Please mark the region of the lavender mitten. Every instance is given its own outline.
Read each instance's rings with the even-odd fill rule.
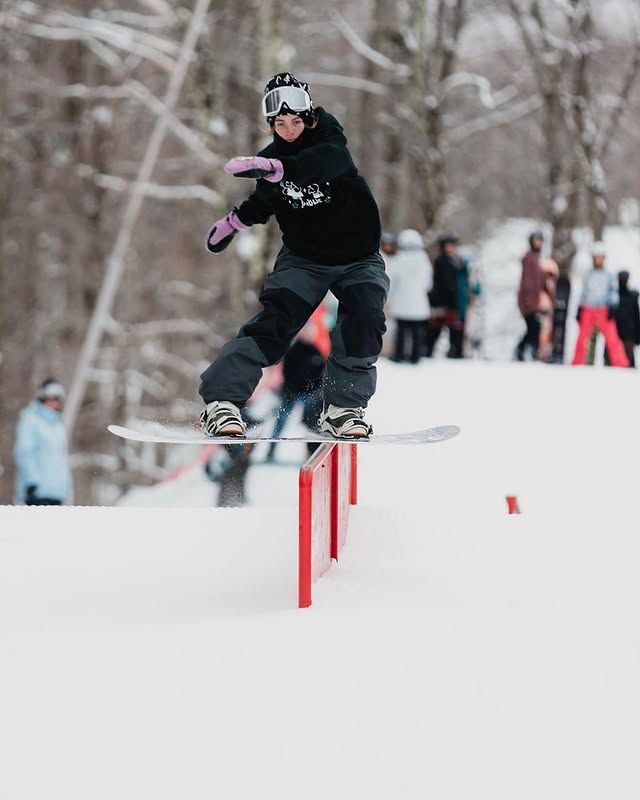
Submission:
[[[249,226],[241,222],[236,212],[232,211],[223,218],[215,222],[207,235],[206,242],[206,246],[209,251],[215,253],[222,252],[231,242],[237,231],[247,229]]]
[[[274,183],[278,182],[282,179],[284,172],[283,163],[277,159],[270,159],[258,156],[253,156],[249,157],[236,157],[230,160],[224,167],[225,171],[237,177],[248,178],[261,178]]]

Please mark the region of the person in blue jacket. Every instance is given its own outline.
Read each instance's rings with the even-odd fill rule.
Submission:
[[[43,382],[33,401],[21,412],[17,427],[14,454],[17,469],[16,480],[16,495],[19,503],[29,505],[60,505],[72,499],[72,481],[69,463],[66,435],[61,413],[65,397],[64,387],[56,380],[49,378]]]

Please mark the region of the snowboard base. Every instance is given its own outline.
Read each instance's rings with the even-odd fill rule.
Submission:
[[[282,436],[278,437],[257,435],[249,431],[245,437],[234,437],[226,436],[210,437],[194,427],[187,425],[171,425],[159,422],[135,421],[135,429],[112,424],[107,426],[109,431],[119,437],[134,441],[173,444],[246,444],[266,442],[333,443],[346,443],[362,445],[384,444],[388,445],[417,444],[429,444],[448,440],[459,434],[460,428],[454,425],[446,425],[405,433],[372,435],[368,438],[352,439],[340,438],[319,434],[311,434],[299,436]]]

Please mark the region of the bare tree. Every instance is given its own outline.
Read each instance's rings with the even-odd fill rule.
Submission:
[[[167,119],[175,104],[199,35],[201,31],[211,0],[197,0],[190,23],[163,101],[164,110],[159,116],[150,138],[119,229],[118,235],[108,259],[105,277],[88,332],[80,354],[65,413],[65,422],[68,429],[73,429],[89,378],[88,372],[94,358],[124,270],[126,256],[143,201],[143,188],[152,175],[167,128]]]
[[[589,211],[589,220],[596,237],[601,237],[608,210],[606,180],[603,158],[617,130],[637,75],[640,62],[640,41],[637,36],[633,52],[612,102],[610,89],[608,107],[599,107],[592,88],[594,57],[602,45],[594,30],[594,14],[591,0],[568,0],[564,4],[545,2],[541,0],[507,0],[511,12],[519,27],[542,103],[547,173],[548,214],[554,229],[553,253],[564,275],[568,274],[575,251],[572,232],[579,220],[580,198],[586,193]]]
[[[5,470],[4,497],[11,496],[11,449],[17,413],[49,373],[69,384],[76,368],[86,389],[73,391],[70,412],[78,405],[72,443],[78,501],[111,500],[131,482],[157,480],[167,469],[167,450],[157,447],[123,446],[105,434],[105,422],[137,416],[192,419],[199,409],[198,375],[256,303],[256,291],[279,243],[278,225],[255,226],[215,259],[205,252],[202,239],[211,223],[243,199],[251,186],[225,175],[221,166],[233,155],[256,153],[271,137],[258,108],[264,82],[276,71],[291,69],[311,83],[315,103],[324,105],[343,122],[360,169],[374,187],[385,225],[393,229],[412,225],[431,235],[446,223],[470,237],[482,230],[489,216],[549,216],[556,228],[556,253],[569,264],[572,225],[587,218],[598,233],[613,202],[636,192],[628,164],[639,142],[632,120],[640,105],[635,83],[639,65],[637,39],[604,26],[599,4],[582,0],[406,0],[330,0],[326,3],[247,0],[212,2],[174,102],[165,97],[196,8],[194,0],[138,0],[123,7],[118,0],[66,0],[56,4],[7,0],[0,10],[0,101],[4,113],[0,144],[0,462]],[[112,252],[121,272],[105,301],[104,280]],[[148,156],[152,132],[161,119],[164,132],[155,161]]]

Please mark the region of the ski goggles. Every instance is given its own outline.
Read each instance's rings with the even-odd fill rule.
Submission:
[[[300,112],[309,111],[311,107],[311,98],[307,91],[301,88],[292,86],[274,88],[262,98],[262,109],[264,116],[267,118],[278,115],[285,105],[289,111],[296,112]]]

